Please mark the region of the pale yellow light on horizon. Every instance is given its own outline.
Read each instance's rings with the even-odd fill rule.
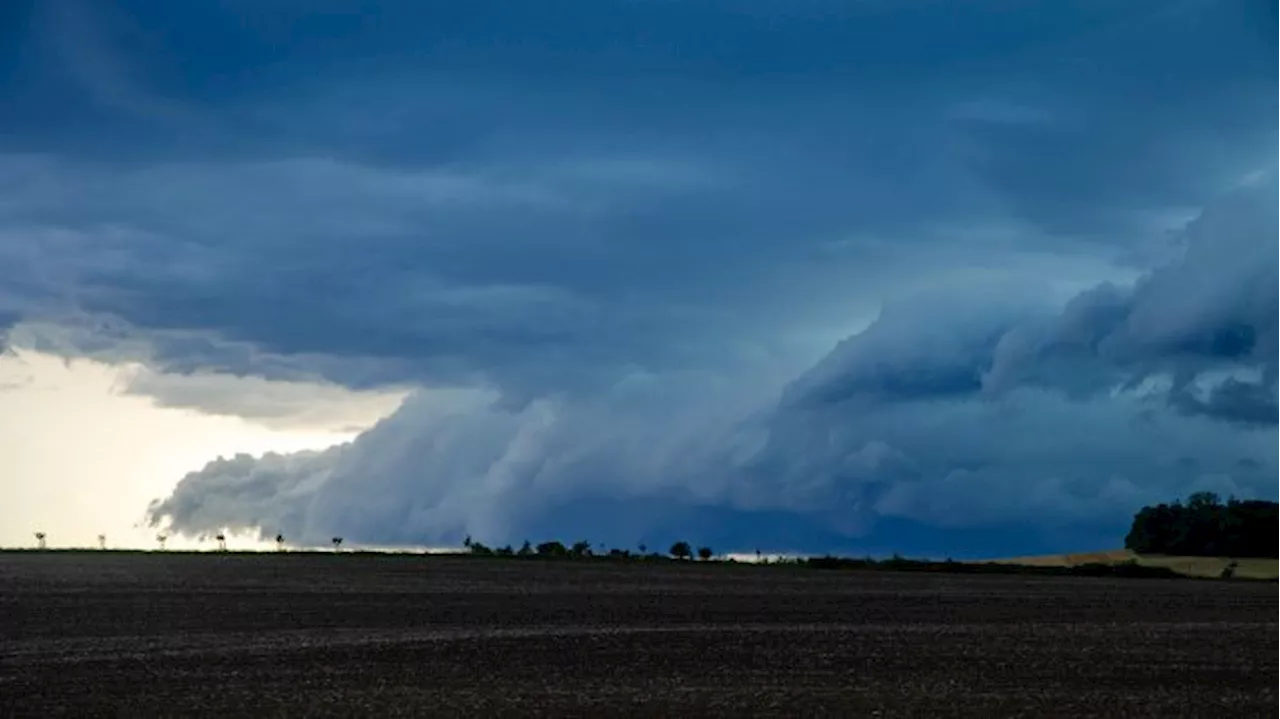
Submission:
[[[66,363],[59,357],[21,349],[14,355],[0,356],[0,547],[34,546],[36,531],[46,532],[49,547],[98,546],[98,535],[105,534],[110,547],[155,548],[156,531],[141,525],[149,501],[166,495],[181,477],[220,456],[319,449],[350,440],[356,432],[271,428],[232,416],[211,416],[195,410],[157,407],[149,398],[120,392],[121,380],[129,368],[88,360]],[[170,548],[193,547],[194,540],[170,539]],[[256,542],[236,537],[235,546],[247,548]]]

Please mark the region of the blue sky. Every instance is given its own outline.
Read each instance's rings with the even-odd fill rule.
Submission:
[[[656,545],[676,533],[734,548],[876,550],[968,555],[1116,546],[1135,508],[1198,490],[1276,497],[1276,7],[1264,2],[669,2],[664,0],[521,2],[64,0],[5,4],[0,55],[0,320],[12,348],[148,368],[117,389],[161,407],[262,421],[268,385],[405,394],[403,405],[347,444],[321,451],[226,459],[192,467],[150,510],[152,520],[195,535],[235,527],[322,541],[335,534],[370,543],[449,543],[468,533],[495,543],[553,535]],[[276,424],[308,400],[292,393]]]

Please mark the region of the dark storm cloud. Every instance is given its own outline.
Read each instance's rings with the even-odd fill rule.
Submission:
[[[1187,256],[1123,286],[1105,284],[1083,291],[1058,311],[1035,301],[1026,286],[973,285],[887,307],[869,327],[845,340],[773,403],[768,383],[745,377],[728,386],[707,375],[633,376],[588,401],[541,400],[520,409],[502,408],[480,395],[421,395],[347,447],[305,457],[238,458],[233,464],[215,463],[184,478],[172,495],[152,507],[152,519],[195,533],[230,527],[282,527],[306,541],[320,541],[334,527],[354,537],[408,543],[454,541],[464,532],[508,542],[550,531],[623,544],[673,531],[671,516],[716,523],[702,530],[740,550],[756,536],[775,537],[797,548],[872,546],[962,554],[990,545],[922,532],[921,525],[956,532],[998,528],[1005,541],[1030,549],[1120,533],[1133,507],[1202,489],[1243,496],[1274,496],[1275,381],[1238,380],[1230,372],[1275,372],[1275,343],[1188,342],[1216,325],[1238,336],[1255,319],[1274,337],[1274,287],[1254,281],[1272,269],[1268,199],[1276,190],[1272,180],[1236,190],[1187,227]],[[1171,282],[1194,299],[1195,311],[1166,315],[1153,303]],[[1207,262],[1208,250],[1237,257],[1226,263]],[[1197,382],[1208,388],[1204,399],[1194,394]]]
[[[1139,215],[1185,202],[1179,193],[1160,191],[1167,177],[1204,185],[1208,167],[1156,167],[1135,152],[1195,160],[1205,154],[1169,151],[1194,134],[1180,126],[1190,95],[1198,97],[1194,127],[1253,150],[1263,122],[1241,126],[1257,114],[1213,80],[1230,75],[1232,88],[1259,81],[1248,41],[1188,69],[1177,41],[1191,28],[1217,38],[1239,32],[1237,14],[1190,4],[1175,13],[1162,5],[1022,10],[879,5],[737,12],[715,5],[683,9],[659,2],[606,9],[554,4],[537,12],[390,3],[364,19],[263,3],[197,10],[160,2],[101,6],[68,2],[29,9],[33,37],[10,57],[19,66],[14,105],[147,130],[145,139],[105,130],[73,158],[117,161],[104,167],[13,159],[25,201],[12,209],[21,225],[77,225],[85,244],[102,245],[102,225],[124,223],[153,236],[117,250],[118,261],[90,272],[80,304],[153,329],[203,329],[277,353],[365,354],[387,358],[392,381],[396,357],[513,375],[503,362],[511,346],[527,347],[542,367],[554,362],[546,347],[592,348],[605,363],[688,362],[687,355],[637,358],[637,353],[754,331],[709,308],[769,305],[798,315],[842,292],[851,304],[878,301],[872,266],[954,242],[939,226],[1009,221],[999,208],[1045,189],[1067,206],[1030,217],[1052,230],[1060,213],[1098,223],[1116,188],[1094,193],[1100,179],[1127,172],[1122,186],[1153,188],[1123,208]],[[1135,24],[1163,29],[1140,36],[1189,86],[1146,91],[1117,118],[1114,109],[1148,73],[1127,58]],[[96,130],[22,121],[20,112],[9,127],[21,150],[65,149]],[[551,290],[558,296],[499,308],[434,297],[477,287],[511,293]],[[841,257],[819,256],[829,242],[867,234],[889,238],[888,250],[854,242]],[[992,158],[1016,158],[1036,173],[989,172]],[[775,287],[778,263],[795,264],[802,281]],[[200,278],[153,266],[167,261],[204,268]],[[1089,52],[1087,83],[1063,56]],[[1090,168],[1087,177],[1060,168],[1063,157]],[[46,80],[88,105],[72,109]],[[1144,139],[1093,149],[1125,132]],[[1030,246],[1040,234],[1033,224],[1018,242]],[[406,301],[405,285],[420,286],[418,302]],[[442,144],[442,154],[415,150],[424,142]],[[814,288],[819,262],[830,271]],[[1031,82],[1038,97],[1016,97]],[[452,137],[455,124],[472,139]]]
[[[1272,175],[1229,192],[1186,228],[1186,256],[1124,285],[1102,284],[1078,294],[1055,315],[982,309],[981,296],[989,307],[1028,307],[1019,295],[976,286],[955,299],[944,297],[883,314],[867,330],[848,339],[789,388],[789,398],[769,420],[769,441],[748,472],[768,481],[790,472],[802,477],[790,485],[818,482],[825,500],[874,505],[875,512],[957,525],[1041,514],[1046,522],[1075,516],[1120,516],[1135,502],[1209,483],[1229,492],[1274,496],[1276,400],[1277,318],[1275,179]],[[893,461],[889,469],[835,482],[869,446]],[[1241,462],[1228,446],[1257,457]],[[1167,446],[1188,450],[1175,460]]]
[[[410,401],[394,421],[345,450],[279,465],[274,521],[296,529],[340,521],[383,538],[499,527],[508,502],[549,508],[510,526],[557,520],[573,501],[617,502],[610,512],[675,495],[722,512],[788,512],[843,537],[891,517],[947,525],[927,499],[971,486],[993,503],[972,516],[1003,524],[1043,511],[1085,523],[1105,495],[1120,503],[1159,493],[1135,477],[1167,460],[1160,438],[1209,421],[1201,469],[1168,479],[1180,488],[1223,465],[1209,442],[1252,457],[1254,433],[1275,400],[1275,277],[1257,268],[1275,267],[1274,212],[1249,204],[1200,213],[1231,185],[1275,173],[1274,35],[1275,8],[1263,3],[626,2],[364,3],[229,0],[213,4],[61,1],[6,4],[0,74],[0,322],[63,354],[144,359],[158,371],[324,379],[353,387],[456,387],[472,398],[446,420]],[[215,499],[234,463],[185,482],[163,507],[180,528],[250,521],[243,502]],[[1115,439],[1052,486],[1018,479],[1061,464],[1059,422],[1108,426]],[[344,502],[358,481],[383,484],[386,504],[418,515],[309,515],[299,502]],[[194,401],[168,382],[135,386],[167,403]],[[975,433],[964,452],[951,445],[944,417]],[[848,417],[874,414],[896,432],[882,436]],[[1017,439],[1011,448],[979,441],[996,427]],[[692,406],[725,402],[753,419]],[[675,452],[638,449],[628,432]],[[1020,407],[1038,419],[1004,427]],[[430,481],[408,469],[440,462]],[[693,431],[722,434],[720,442],[690,440]],[[690,424],[646,428],[684,414]]]
[[[1211,417],[1249,424],[1276,426],[1278,417],[1277,394],[1275,375],[1267,379],[1251,381],[1228,378],[1207,391],[1207,398],[1198,398],[1185,388],[1171,395],[1171,403],[1180,410],[1192,414],[1201,414]]]

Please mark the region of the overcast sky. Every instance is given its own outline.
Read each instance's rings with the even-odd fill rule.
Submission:
[[[727,550],[869,551],[971,556],[1117,547],[1136,508],[1201,490],[1277,498],[1277,6],[1264,0],[983,2],[787,0],[467,2],[299,0],[19,0],[0,7],[0,348],[1,545],[27,542],[38,527],[87,543],[103,527],[149,525],[192,540],[224,529],[312,543],[450,544],[469,534],[492,544],[550,537],[660,546],[679,536]]]

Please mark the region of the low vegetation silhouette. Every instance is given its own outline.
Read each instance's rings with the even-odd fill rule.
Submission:
[[[482,557],[508,557],[553,560],[621,560],[680,561],[691,559],[696,554],[687,541],[676,541],[666,555],[655,552],[649,553],[645,544],[638,545],[639,552],[616,548],[608,548],[601,545],[594,549],[588,540],[579,540],[567,546],[558,540],[547,541],[534,545],[526,539],[518,549],[508,545],[493,548],[468,536],[462,541],[466,555]],[[714,555],[710,547],[701,547],[696,555],[705,560],[711,559]]]
[[[693,552],[689,544],[684,541],[677,541],[670,546],[669,553],[673,558],[682,560],[692,558]]]
[[[1122,577],[1127,578],[1156,578],[1167,579],[1188,577],[1168,567],[1142,565],[1135,560],[1116,563],[1090,563],[1071,565],[1031,565],[1003,562],[963,562],[947,559],[942,561],[910,559],[895,555],[888,559],[837,557],[833,556],[813,557],[801,561],[805,566],[817,569],[874,570],[967,574],[1022,574],[1054,576]]]
[[[1143,507],[1135,516],[1125,542],[1125,547],[1139,554],[1157,554],[1187,556],[1249,558],[1274,558],[1278,556],[1277,545],[1278,522],[1277,502],[1229,499],[1224,505],[1217,494],[1202,492],[1191,495],[1185,503],[1179,502]],[[1228,578],[1235,572],[1230,566],[1222,573]]]
[[[1187,576],[1167,567],[1142,565],[1136,561],[1113,563],[1098,562],[1059,566],[1027,565],[1005,562],[970,562],[909,559],[896,555],[886,559],[829,556],[759,558],[757,564],[785,568],[805,568],[823,570],[874,570],[974,574],[1028,574],[1054,576],[1176,578]],[[464,540],[465,555],[475,557],[509,557],[557,561],[653,562],[676,564],[685,563],[697,556],[701,563],[729,566],[741,563],[731,557],[716,560],[712,547],[702,546],[695,550],[689,542],[680,540],[673,543],[666,554],[635,552],[617,548],[594,551],[586,541],[580,541],[568,546],[559,541],[548,541],[533,545],[527,541],[515,550],[510,545],[493,548],[468,536]],[[1224,571],[1223,578],[1230,578],[1231,574]]]
[[[1035,557],[1018,560],[969,561],[910,559],[896,554],[889,558],[835,556],[769,557],[754,549],[754,563],[763,566],[806,568],[820,570],[875,570],[971,574],[1023,574],[1057,576],[1254,579],[1276,581],[1273,573],[1258,572],[1259,560],[1277,558],[1277,502],[1229,499],[1225,504],[1213,493],[1204,492],[1191,495],[1186,501],[1143,507],[1135,516],[1125,542],[1125,557],[1118,562],[1107,556],[1115,552],[1100,552],[1081,556],[1083,561],[1055,563],[1040,563]],[[645,542],[636,543],[638,551],[594,545],[582,538],[567,545],[558,540],[491,547],[467,535],[463,542],[465,556],[544,560],[687,563],[696,558],[699,564],[732,566],[741,562],[732,555],[718,557],[709,545],[696,546],[682,539],[672,543],[666,553],[651,551]],[[1177,570],[1165,559],[1212,557],[1220,562],[1209,571],[1200,568]],[[335,554],[342,554],[343,537],[335,536],[330,539]],[[274,536],[277,552],[286,551],[284,534]],[[45,532],[35,532],[38,549],[47,548]],[[226,536],[220,533],[216,537],[219,551],[226,552]],[[165,549],[167,534],[155,536],[161,550]],[[357,549],[347,553],[353,556],[380,552]],[[106,549],[106,535],[99,535],[99,548]],[[1170,555],[1152,559],[1142,555]]]

